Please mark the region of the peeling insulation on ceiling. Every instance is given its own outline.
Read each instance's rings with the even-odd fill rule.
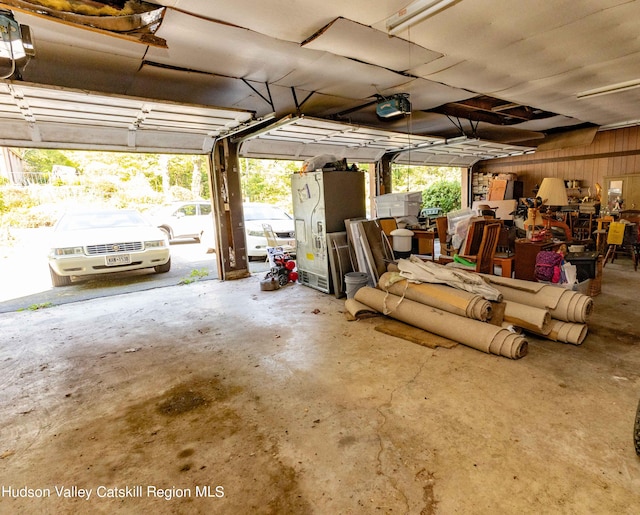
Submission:
[[[408,4],[410,0],[322,0],[268,1],[244,0],[128,0],[0,0],[0,5],[11,9],[17,22],[32,29],[36,56],[22,72],[22,81],[36,85],[209,106],[222,106],[280,119],[292,115],[336,121],[385,131],[445,139],[468,136],[467,142],[402,153],[402,158],[415,162],[486,158],[485,140],[497,145],[495,152],[527,152],[542,145],[565,148],[591,138],[596,130],[640,125],[639,79],[640,39],[637,35],[640,0],[606,0],[539,2],[530,10],[531,0],[510,0],[508,9],[505,0],[457,1],[402,33],[390,37],[385,21]],[[377,117],[377,99],[408,94],[412,114],[394,118]],[[271,139],[248,145],[280,156]],[[36,113],[38,128],[48,119],[46,111]],[[67,11],[62,1],[74,2],[76,12]],[[81,113],[88,124],[96,113]],[[303,146],[286,142],[295,151]]]
[[[29,2],[20,2],[41,6],[60,11],[91,16],[123,16],[142,13],[150,10],[147,6],[152,5],[133,0],[121,2],[116,1],[110,2],[85,1],[81,0],[32,0]],[[151,6],[154,9],[159,8],[156,4]]]
[[[165,8],[151,3],[133,0],[123,1],[101,2],[85,0],[4,0],[4,4],[39,16],[56,18],[65,22],[77,25],[85,28],[102,30],[119,35],[126,35],[130,39],[134,39],[146,44],[162,47],[166,47],[166,41],[154,35],[163,20]]]

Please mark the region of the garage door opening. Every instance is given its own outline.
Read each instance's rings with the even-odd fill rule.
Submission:
[[[209,161],[205,155],[104,152],[64,150],[4,148],[0,180],[0,279],[3,285],[0,295],[0,304],[19,300],[24,307],[47,305],[80,298],[89,298],[167,285],[180,284],[218,277],[212,241],[204,239],[205,234],[212,235],[214,222],[211,200]],[[119,263],[105,262],[105,266],[113,266],[108,273],[72,278],[70,288],[54,288],[48,265],[54,224],[65,211],[87,210],[104,209],[133,209],[138,211],[154,226],[163,228],[170,238],[171,264],[170,271],[165,263],[149,263],[157,266],[139,270],[119,271]],[[125,242],[121,237],[115,244]],[[135,260],[133,252],[128,259]]]
[[[458,167],[436,166],[423,166],[399,164],[394,163],[391,168],[393,192],[422,192],[421,215],[432,215],[437,213],[444,214],[461,208],[464,201],[464,196],[462,191],[463,175],[466,170]]]

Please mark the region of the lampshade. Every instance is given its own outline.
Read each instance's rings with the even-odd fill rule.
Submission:
[[[560,178],[544,178],[536,195],[541,198],[544,205],[549,206],[564,206],[568,204],[568,199],[564,181]]]

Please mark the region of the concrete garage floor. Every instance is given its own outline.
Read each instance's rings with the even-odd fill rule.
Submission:
[[[207,281],[22,312],[0,314],[0,513],[196,513],[353,514],[638,513],[640,502],[640,460],[633,451],[632,428],[640,391],[640,361],[637,316],[640,277],[627,258],[606,266],[601,296],[596,297],[589,335],[581,347],[530,338],[529,354],[517,362],[459,345],[452,349],[423,347],[373,330],[380,318],[348,322],[343,313],[344,301],[297,284],[274,292],[260,292],[260,275],[234,282]]]

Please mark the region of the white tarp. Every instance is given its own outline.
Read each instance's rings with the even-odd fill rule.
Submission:
[[[502,299],[502,295],[500,291],[487,283],[481,275],[453,267],[448,267],[431,262],[423,261],[419,258],[411,255],[409,259],[399,259],[398,266],[401,276],[413,282],[419,282],[443,284],[456,288],[480,295],[487,300],[500,302]]]

